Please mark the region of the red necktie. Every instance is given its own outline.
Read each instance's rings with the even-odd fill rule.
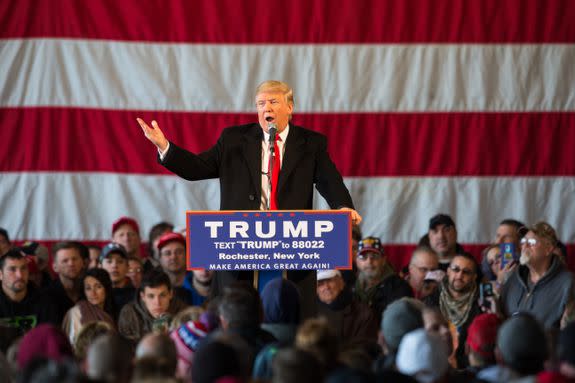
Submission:
[[[277,136],[276,134],[274,144],[274,154],[273,171],[271,193],[270,210],[278,210],[277,203],[277,188],[279,176],[281,165],[281,156],[279,150],[278,144],[278,140],[281,140],[278,134]],[[271,163],[271,156],[270,161]]]

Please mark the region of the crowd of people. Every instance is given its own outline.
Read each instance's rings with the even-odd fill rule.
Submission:
[[[493,243],[484,250],[480,260],[470,255],[457,241],[457,226],[449,215],[438,214],[429,220],[429,228],[403,269],[395,270],[379,238],[363,235],[357,225],[353,231],[354,269],[350,270],[298,271],[270,281],[258,292],[250,273],[236,274],[186,269],[186,238],[165,221],[151,228],[146,251],[136,220],[122,216],[112,226],[110,242],[101,248],[71,241],[56,243],[50,250],[35,241],[13,247],[7,230],[0,229],[0,376],[1,382],[322,382],[575,382],[575,279],[564,263],[567,255],[552,226],[542,221],[529,227],[511,218],[500,222]]]

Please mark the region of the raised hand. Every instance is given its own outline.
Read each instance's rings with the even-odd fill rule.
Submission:
[[[137,118],[137,121],[141,127],[143,131],[145,136],[157,147],[160,152],[164,152],[168,145],[168,141],[159,127],[158,123],[153,119],[151,123],[151,127],[143,120],[141,118]]]

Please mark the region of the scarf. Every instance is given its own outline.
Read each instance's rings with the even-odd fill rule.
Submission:
[[[456,327],[463,325],[467,320],[472,307],[476,299],[477,287],[475,283],[472,290],[465,294],[460,298],[456,298],[451,295],[448,284],[448,278],[444,278],[441,283],[441,288],[439,300],[439,304],[440,310],[444,317]]]
[[[93,322],[97,321],[101,321],[109,323],[114,328],[116,327],[114,321],[111,316],[99,307],[91,304],[86,300],[82,300],[77,303],[79,307],[81,315],[81,319],[82,325]]]

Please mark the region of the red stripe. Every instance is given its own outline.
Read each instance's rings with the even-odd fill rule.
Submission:
[[[43,37],[58,37],[144,41],[160,41],[206,43],[379,43],[461,42],[478,43],[509,42],[515,43],[554,42],[575,42],[575,2],[568,0],[487,0],[477,1],[455,0],[363,0],[358,2],[354,0],[299,0],[285,1],[253,0],[248,1],[228,0],[169,0],[121,0],[80,1],[74,0],[21,0],[0,2],[0,38]]]
[[[294,116],[294,123],[310,127],[329,136],[329,153],[344,176],[536,176],[575,176],[575,112],[552,113],[411,113],[349,114],[302,114]],[[64,108],[0,108],[0,125],[3,131],[0,152],[5,154],[0,165],[0,171],[84,171],[156,174],[168,174],[156,162],[154,148],[144,137],[135,119],[139,115],[148,121],[154,118],[158,120],[167,137],[179,145],[196,152],[207,149],[214,143],[225,126],[255,121],[255,114],[113,111],[107,110]]]
[[[404,267],[408,265],[413,251],[417,246],[414,244],[383,244],[384,248],[389,260],[396,271],[400,271]],[[480,262],[481,260],[481,252],[489,245],[485,244],[463,244],[464,249],[471,254]],[[567,265],[570,270],[575,271],[575,244],[567,244]],[[103,246],[109,242],[107,241],[95,241],[91,240],[83,242],[87,245],[94,245]],[[39,242],[45,245],[50,249],[57,241],[46,241],[35,239]],[[14,245],[17,246],[21,245],[25,241],[14,241]],[[145,251],[145,246],[143,246],[143,251]]]

